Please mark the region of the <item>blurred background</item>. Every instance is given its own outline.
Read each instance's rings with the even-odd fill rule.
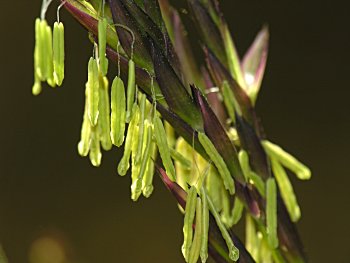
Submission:
[[[97,169],[91,166],[88,159],[79,157],[76,148],[80,136],[88,58],[92,50],[85,31],[63,10],[61,15],[66,28],[66,77],[63,87],[55,90],[45,87],[41,95],[37,97],[32,96],[34,31],[34,20],[40,13],[41,0],[21,1],[2,1],[1,28],[1,81],[2,93],[0,97],[1,126],[0,175],[0,241],[11,263],[25,263],[36,256],[38,251],[46,251],[48,259],[38,263],[60,263],[62,258],[69,258],[71,263],[154,262],[183,262],[180,250],[182,242],[182,217],[177,208],[175,201],[156,176],[154,194],[147,200],[143,198],[135,204],[130,199],[130,178],[117,176],[116,167],[119,153],[116,149],[103,154],[103,165]],[[350,37],[348,9],[336,2],[291,0],[221,0],[221,6],[228,22],[240,54],[244,53],[263,24],[268,23],[271,33],[269,57],[264,81],[257,105],[257,110],[269,138],[282,146],[310,166],[313,172],[312,181],[302,182],[292,179],[302,211],[302,220],[297,224],[311,262],[350,262],[350,209],[349,136],[350,132],[349,85],[350,65]],[[56,9],[52,7],[48,14],[49,21],[54,21]],[[175,0],[175,5],[185,7],[182,1]]]

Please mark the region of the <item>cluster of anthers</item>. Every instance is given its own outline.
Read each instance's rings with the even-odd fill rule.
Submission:
[[[128,77],[126,86],[120,76],[120,68],[110,87],[107,77],[108,63],[106,56],[106,33],[108,26],[122,26],[133,38],[133,45],[135,40],[133,32],[125,26],[109,24],[105,18],[102,6],[98,23],[98,37],[94,41],[93,55],[88,62],[88,78],[85,88],[85,107],[78,151],[81,156],[89,156],[93,166],[100,166],[102,157],[101,149],[108,151],[114,145],[118,147],[124,146],[124,153],[118,165],[118,175],[125,176],[131,166],[131,198],[135,201],[142,195],[149,197],[153,190],[152,182],[158,153],[167,174],[171,181],[175,182],[187,192],[186,205],[184,209],[180,208],[184,213],[184,224],[183,228],[184,240],[182,247],[182,252],[186,262],[195,263],[200,256],[202,262],[206,262],[208,254],[209,213],[213,216],[227,246],[230,259],[234,261],[238,260],[239,252],[233,242],[227,229],[238,223],[243,214],[244,203],[235,196],[233,204],[230,200],[235,193],[235,183],[225,162],[207,135],[198,131],[198,139],[211,161],[205,159],[183,138],[176,134],[172,126],[163,120],[156,107],[158,99],[152,89],[152,96],[148,97],[135,85],[135,66],[132,55],[128,63]],[[262,237],[255,234],[264,230],[256,230],[252,218],[247,215],[246,227],[247,233],[247,248],[255,259],[263,247],[276,248],[278,245],[277,230],[277,184],[291,218],[295,223],[300,217],[300,210],[290,182],[285,171],[285,167],[293,172],[301,179],[308,179],[311,175],[309,169],[276,145],[266,140],[261,143],[269,157],[275,178],[271,177],[264,182],[250,167],[248,153],[242,149],[238,153],[239,161],[245,179],[255,186],[262,197],[266,197],[266,233],[260,234],[267,236],[267,244]],[[45,12],[52,0],[43,0],[41,18],[35,21],[36,43],[34,54],[34,73],[35,81],[32,92],[35,96],[41,92],[41,82],[46,81],[50,86],[61,85],[64,77],[64,28],[62,23],[58,21],[54,23],[53,34],[45,19]],[[222,89],[224,102],[231,121],[235,120],[233,104],[236,100],[226,82]],[[236,129],[231,128],[228,133],[233,142],[239,145]],[[245,74],[245,84],[249,84],[251,75]],[[250,96],[254,102],[257,94],[253,92]]]

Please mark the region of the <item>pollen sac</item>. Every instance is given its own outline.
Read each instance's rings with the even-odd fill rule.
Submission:
[[[88,114],[91,125],[94,126],[97,124],[99,112],[99,76],[98,69],[96,60],[94,58],[90,58],[88,65],[88,80],[87,85],[88,93],[87,91],[88,103]]]
[[[53,37],[53,55],[54,79],[55,83],[60,87],[62,83],[64,78],[64,59],[65,55],[64,46],[64,28],[63,23],[59,22],[59,23],[55,22],[54,24]]]
[[[153,133],[151,124],[147,121],[146,120],[145,125],[144,140],[145,142],[142,148],[142,159],[139,170],[139,174],[137,178],[134,182],[132,186],[132,198],[135,202],[138,199],[142,192],[142,183],[147,171],[149,162],[151,156],[152,148],[151,149],[152,143],[152,139]],[[140,141],[139,144],[140,146]]]
[[[96,167],[99,167],[101,163],[102,156],[100,146],[100,142],[99,133],[97,127],[93,127],[91,133],[91,140],[89,157],[92,165]]]
[[[151,152],[151,156],[148,160],[147,167],[147,169],[143,178],[142,192],[145,197],[148,198],[152,193],[154,188],[152,182],[153,184],[153,179],[155,167],[154,166],[153,160],[156,160],[157,154],[157,150],[155,142],[152,139],[151,144],[150,150]],[[152,128],[153,129],[153,125]],[[153,130],[152,131],[153,134]]]
[[[100,140],[102,148],[107,151],[111,149],[112,148],[112,144],[110,136],[110,105],[109,101],[108,84],[108,79],[100,74],[99,77],[99,91],[100,95],[99,104],[99,113],[98,124],[100,135]]]
[[[41,81],[47,81],[48,84],[53,87],[56,85],[53,75],[53,57],[52,36],[52,32],[51,27],[47,24],[46,20],[42,20],[37,18],[35,22],[35,38],[34,61],[34,84],[32,88],[32,93],[35,95],[39,95],[42,89],[41,85]]]
[[[205,195],[205,191],[203,187],[201,189],[202,210],[202,219],[201,217],[202,233],[201,242],[200,255],[202,263],[205,263],[208,257],[208,242],[209,222],[209,210],[206,196]]]
[[[266,224],[268,237],[268,241],[269,245],[273,248],[277,248],[278,244],[277,231],[277,194],[276,183],[274,178],[269,178],[266,183]]]
[[[200,254],[203,231],[202,218],[203,217],[202,212],[202,203],[200,198],[198,196],[196,204],[196,209],[195,214],[196,212],[195,228],[195,232],[189,255],[188,263],[196,263],[198,260]]]
[[[84,113],[83,117],[83,121],[81,131],[81,139],[79,143],[78,144],[78,151],[80,155],[84,157],[88,155],[90,149],[91,133],[91,127],[88,115],[87,101],[86,100]],[[86,89],[88,89],[87,86]]]
[[[45,65],[44,66],[45,74],[47,83],[52,87],[55,87],[55,83],[53,75],[53,53],[52,36],[52,32],[51,27],[47,25],[46,21],[44,20],[41,25],[41,29],[43,36],[43,41],[44,51],[42,60]]]
[[[118,147],[122,145],[124,141],[125,124],[126,116],[126,101],[124,84],[122,80],[117,76],[113,81],[111,91],[111,135],[112,143]]]
[[[184,223],[183,227],[184,241],[182,247],[182,253],[187,263],[189,258],[190,253],[190,249],[192,244],[193,232],[192,226],[194,219],[196,207],[197,195],[197,191],[195,186],[192,186],[189,191],[187,196],[185,212]]]
[[[145,120],[146,102],[146,95],[141,93],[139,93],[140,103],[140,115],[139,122],[138,127],[139,125],[138,140],[138,144],[135,157],[135,163],[137,164],[140,162],[143,148],[145,146],[143,142],[144,142],[143,138],[144,136],[145,124],[144,126]]]
[[[230,173],[223,159],[216,149],[215,147],[208,137],[203,133],[199,133],[198,136],[200,142],[211,159],[217,168],[219,173],[221,176],[224,183],[225,187],[230,193],[232,195],[233,195],[235,191],[235,187],[234,182]]]
[[[137,133],[137,128],[138,112],[139,112],[137,104],[134,104],[133,110],[133,117],[130,122],[128,129],[124,148],[124,152],[123,156],[118,165],[118,174],[122,176],[124,176],[128,170],[130,165],[129,166],[130,155],[131,155],[134,133]]]
[[[175,172],[175,168],[172,162],[169,147],[167,141],[166,133],[162,122],[159,117],[155,113],[154,122],[154,133],[159,151],[161,158],[167,173],[170,177],[172,181],[176,180]]]

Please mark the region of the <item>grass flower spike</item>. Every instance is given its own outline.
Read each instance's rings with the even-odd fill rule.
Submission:
[[[52,87],[62,85],[65,74],[65,28],[59,18],[59,12],[62,6],[87,31],[93,52],[89,56],[86,85],[80,87],[85,100],[78,151],[79,155],[89,158],[92,165],[96,167],[101,165],[104,151],[123,151],[122,157],[116,163],[118,175],[131,177],[130,196],[133,201],[150,197],[154,190],[155,173],[159,175],[165,186],[178,202],[180,212],[184,214],[182,254],[185,262],[208,262],[208,257],[217,263],[228,262],[256,263],[265,262],[308,262],[295,223],[301,218],[301,208],[285,169],[289,170],[302,180],[311,179],[311,172],[309,168],[279,146],[270,142],[264,132],[255,107],[266,67],[269,42],[269,29],[264,25],[245,54],[238,54],[233,38],[217,0],[187,0],[187,14],[191,19],[190,25],[182,22],[182,14],[166,0],[43,0],[41,15],[35,21],[34,78],[32,92],[35,96],[42,92],[42,85],[45,81]],[[57,20],[52,29],[45,17],[47,8],[57,5]],[[191,44],[186,29],[189,25],[198,29],[192,31],[199,40]],[[242,237],[236,234],[236,226],[245,223],[245,244],[241,241]],[[204,59],[199,60],[194,56],[193,48],[194,44]]]

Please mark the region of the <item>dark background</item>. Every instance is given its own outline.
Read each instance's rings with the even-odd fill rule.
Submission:
[[[116,169],[118,154],[116,149],[103,154],[103,164],[99,169],[93,168],[87,158],[80,158],[77,153],[76,146],[80,136],[87,62],[92,50],[85,31],[63,10],[62,16],[66,29],[66,77],[63,87],[55,90],[46,87],[39,97],[32,96],[34,19],[39,15],[41,0],[29,1],[2,1],[0,21],[1,38],[0,167],[0,239],[12,263],[27,263],[27,254],[31,242],[41,235],[52,236],[61,240],[75,262],[95,263],[126,262],[183,262],[180,250],[182,242],[182,218],[173,199],[156,177],[154,195],[148,200],[142,199],[135,203],[130,200],[130,179],[117,176]],[[271,33],[270,50],[267,69],[257,108],[269,138],[283,146],[312,168],[313,178],[309,182],[292,181],[302,209],[302,220],[297,224],[311,262],[350,262],[350,234],[349,145],[350,119],[349,115],[350,37],[348,7],[334,1],[244,0],[222,0],[221,4],[240,53],[244,52],[262,25],[268,22]],[[53,21],[55,11],[52,7],[48,17]]]

